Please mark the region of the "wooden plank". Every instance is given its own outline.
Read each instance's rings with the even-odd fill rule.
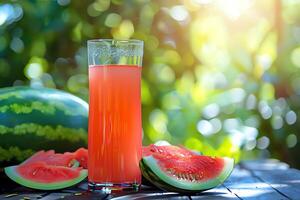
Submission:
[[[232,173],[230,177],[223,185],[227,188],[237,196],[241,199],[251,200],[252,199],[256,199],[254,200],[260,199],[264,200],[273,199],[284,199],[282,200],[289,199],[279,193],[275,190],[268,184],[254,176],[248,170],[241,168],[238,166],[236,166]]]
[[[181,195],[177,193],[169,192],[165,192],[149,191],[147,192],[140,192],[138,193],[125,195],[111,198],[113,200],[128,200],[126,199],[137,200],[147,199],[156,200],[166,199],[177,200],[187,200],[191,199],[189,197],[185,195]]]
[[[99,192],[95,193],[89,192],[85,192],[83,193],[76,193],[70,194],[63,199],[66,200],[95,200],[108,199],[109,195],[107,194],[106,194]]]
[[[293,169],[289,168],[291,169],[279,170],[258,170],[252,171],[253,174],[260,179],[268,184],[273,188],[282,194],[290,199],[300,199],[300,171],[296,169]]]
[[[239,199],[235,194],[231,193],[228,189],[223,186],[219,186],[219,187],[206,191],[202,193],[200,193],[196,195],[192,195],[191,198],[193,200],[198,200],[202,199],[209,200],[237,200]]]
[[[79,195],[74,194],[70,193],[65,193],[68,195],[63,195],[59,193],[55,195],[51,194],[49,195],[52,195],[50,199],[47,195],[44,200],[50,200],[59,199],[60,195],[65,196],[64,199],[67,200],[97,200],[101,199],[122,200],[129,200],[127,199],[133,200],[137,200],[148,199],[155,200],[155,199],[159,200],[163,199],[180,200],[189,200],[191,199],[187,196],[178,194],[179,193],[166,192],[148,191],[148,192],[128,193],[130,194],[122,193],[118,194],[118,196],[114,195],[110,195],[104,194],[100,192],[88,192],[82,193]]]
[[[52,200],[63,199],[68,196],[72,194],[68,193],[64,193],[54,192],[52,193],[51,193],[42,198],[39,199],[42,200]],[[8,200],[10,200],[9,198]]]
[[[245,168],[249,170],[255,171],[256,170],[282,170],[289,169],[289,165],[285,163],[278,161],[280,160],[272,159],[267,159],[263,160],[253,160],[245,161],[240,164],[243,168]]]
[[[46,194],[44,193],[25,193],[21,194],[17,193],[12,193],[8,194],[4,194],[0,195],[0,199],[15,200],[35,200],[40,199]]]

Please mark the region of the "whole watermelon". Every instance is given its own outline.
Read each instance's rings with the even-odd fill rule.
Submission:
[[[53,89],[41,88],[37,89],[28,87],[9,87],[0,89],[0,167],[19,163],[35,152],[42,149],[53,149],[58,152],[73,151],[80,147],[87,147],[88,110],[88,104],[79,98],[71,94],[61,91]]]

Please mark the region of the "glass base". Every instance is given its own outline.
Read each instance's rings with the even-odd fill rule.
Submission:
[[[88,190],[91,191],[99,191],[103,192],[107,194],[110,194],[114,192],[131,191],[139,191],[140,187],[140,184],[136,183],[122,183],[118,184],[112,183],[98,183],[90,182],[89,180],[88,185]]]

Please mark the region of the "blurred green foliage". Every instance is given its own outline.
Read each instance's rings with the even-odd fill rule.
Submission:
[[[167,140],[175,144],[180,144],[207,154],[234,156],[237,160],[264,157],[274,157],[286,161],[295,166],[300,166],[300,157],[296,155],[300,148],[299,142],[300,74],[300,0],[183,0],[179,1],[163,0],[158,1],[142,0],[97,0],[93,1],[57,0],[16,0],[0,2],[0,86],[23,85],[30,85],[34,87],[51,87],[66,90],[88,100],[88,86],[86,41],[93,38],[140,39],[145,41],[142,88],[144,144],[152,143],[158,140]]]

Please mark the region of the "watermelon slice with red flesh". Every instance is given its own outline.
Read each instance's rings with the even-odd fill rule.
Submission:
[[[171,146],[156,146],[155,149],[158,150],[151,155],[144,156],[140,163],[141,169],[144,177],[153,184],[162,189],[169,191],[188,193],[193,193],[210,189],[215,187],[224,182],[233,170],[234,164],[234,160],[230,158],[221,158],[198,155],[193,152],[187,153],[188,150],[183,148]],[[175,153],[177,149],[179,153]]]
[[[75,153],[67,152],[63,154],[56,153],[52,150],[48,151],[40,151],[35,154],[19,165],[17,166],[6,167],[5,172],[9,178],[18,183],[24,186],[35,189],[48,190],[62,189],[63,188],[69,187],[78,183],[85,179],[87,176],[87,170],[81,168],[83,167],[78,167],[79,163],[75,158]],[[82,152],[76,156],[81,159],[86,156]]]
[[[16,166],[6,167],[5,170],[6,175],[14,181],[24,186],[35,189],[44,190],[55,190],[64,188],[72,186],[84,180],[87,176],[87,170],[79,168],[71,168],[60,166],[55,166],[47,165],[43,162],[30,163],[32,164]]]

